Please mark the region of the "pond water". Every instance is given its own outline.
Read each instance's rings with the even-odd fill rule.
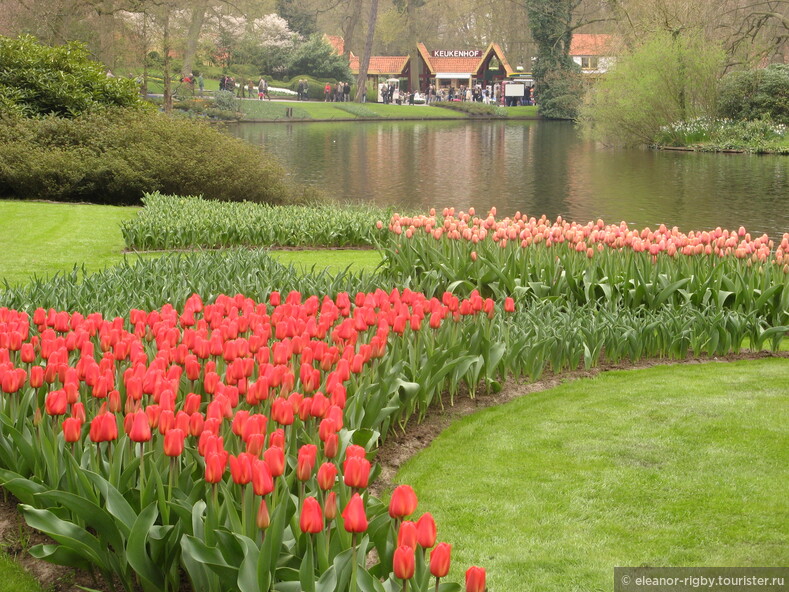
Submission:
[[[627,222],[633,227],[677,226],[683,231],[721,227],[735,229],[743,225],[752,233],[766,232],[774,237],[789,231],[789,156],[696,153],[639,149],[609,149],[581,138],[571,123],[535,121],[477,122],[387,122],[249,124],[230,126],[233,133],[272,152],[298,180],[320,187],[340,199],[428,210],[450,206],[465,210],[474,205],[478,214],[496,205],[499,217],[519,212],[538,217],[543,214],[583,222],[600,218],[609,223]]]

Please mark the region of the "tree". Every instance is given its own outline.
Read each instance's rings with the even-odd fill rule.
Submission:
[[[596,85],[590,92],[581,114],[582,125],[589,136],[608,144],[636,145],[652,143],[662,126],[715,114],[716,86],[726,58],[723,50],[697,30],[675,35],[665,31],[655,32],[630,54],[619,57],[616,64]]]
[[[537,46],[537,55],[532,71],[535,82],[535,91],[541,114],[546,117],[561,119],[575,119],[581,98],[580,94],[574,92],[578,85],[572,82],[579,74],[579,69],[569,55],[573,31],[573,12],[579,3],[578,0],[527,0],[526,4],[532,36]]]
[[[727,74],[721,81],[719,89],[718,114],[723,117],[740,120],[768,119],[785,124],[789,124],[789,66],[782,64],[775,64],[763,69],[737,71]]]
[[[350,72],[348,64],[344,57],[336,54],[331,46],[323,40],[321,35],[315,34],[302,44],[295,48],[291,56],[291,60],[288,66],[288,75],[293,76],[307,74],[317,78],[331,78],[341,80],[350,80]]]
[[[0,111],[13,112],[29,117],[51,114],[67,117],[73,117],[85,112],[100,110],[111,106],[128,107],[139,107],[141,103],[135,83],[130,79],[109,77],[103,65],[92,60],[84,44],[73,42],[54,47],[41,44],[30,35],[17,38],[0,37]]]
[[[277,0],[276,5],[277,13],[288,22],[292,30],[305,37],[307,37],[317,33],[317,18],[315,14],[304,7],[296,0]]]
[[[378,0],[372,0],[371,6],[370,17],[368,23],[368,28],[363,55],[360,61],[360,67],[357,79],[357,90],[355,98],[355,102],[361,102],[367,82],[367,76],[374,38],[375,25],[377,20]]]

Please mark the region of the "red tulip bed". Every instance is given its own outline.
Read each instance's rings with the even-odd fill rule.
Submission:
[[[51,536],[55,543],[35,546],[30,552],[49,561],[96,571],[128,590],[178,590],[184,572],[195,590],[337,590],[460,590],[459,584],[440,582],[449,570],[451,551],[429,513],[417,513],[418,497],[408,485],[396,487],[388,507],[366,491],[380,469],[371,461],[380,438],[423,406],[419,385],[398,378],[405,356],[429,359],[458,336],[490,331],[491,318],[505,313],[476,293],[464,301],[448,293],[439,300],[406,290],[380,291],[333,298],[272,293],[267,302],[220,294],[210,305],[194,294],[179,311],[169,305],[150,311],[131,309],[127,317],[105,318],[99,313],[85,314],[36,309],[32,314],[0,307],[0,463],[0,480],[18,499],[27,524]],[[473,566],[467,573],[467,591],[485,590],[485,570]],[[464,378],[464,372],[446,373],[432,368],[437,389]]]

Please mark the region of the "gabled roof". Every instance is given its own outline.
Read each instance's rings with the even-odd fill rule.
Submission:
[[[485,51],[481,60],[485,60],[491,50],[494,52],[504,70],[506,76],[510,76],[515,72],[508,62],[501,47],[496,43],[491,43]]]
[[[496,55],[505,71],[506,75],[511,75],[514,71],[507,61],[503,51],[499,45],[495,43],[490,43],[488,47],[483,51],[481,57],[433,57],[423,43],[418,43],[417,48],[427,68],[432,75],[441,72],[464,73],[476,74],[481,69],[484,62],[489,58],[491,53]]]
[[[368,75],[399,75],[403,73],[409,61],[409,56],[371,56],[368,68]],[[350,69],[353,74],[358,74],[360,65],[360,57],[350,53]]]
[[[324,34],[324,40],[332,46],[334,50],[337,55],[343,55],[345,50],[344,42],[344,38],[341,36],[336,36]]]
[[[601,56],[610,55],[611,38],[611,34],[574,34],[572,38],[569,56]]]

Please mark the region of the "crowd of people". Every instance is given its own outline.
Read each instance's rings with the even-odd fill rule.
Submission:
[[[324,87],[324,102],[350,102],[351,86],[349,82],[344,82],[340,81],[333,85],[327,82]],[[366,92],[363,98],[363,103],[366,96]]]

